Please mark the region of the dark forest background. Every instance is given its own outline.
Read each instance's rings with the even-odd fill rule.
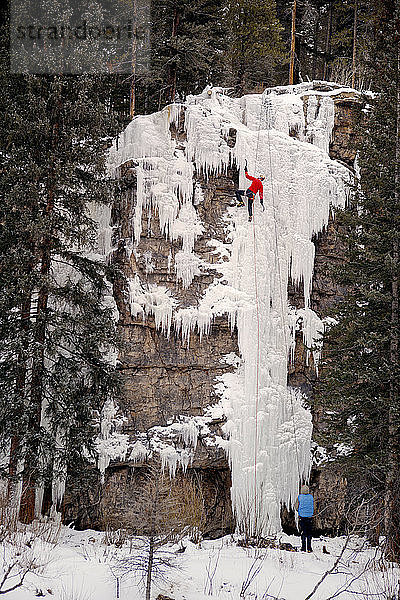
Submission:
[[[232,95],[261,91],[265,87],[288,84],[293,2],[278,0],[237,0],[230,2],[223,0],[160,0],[151,3],[151,66],[147,73],[139,75],[135,82],[135,112],[142,113],[159,109],[171,101],[184,99],[186,95],[198,93],[208,84],[232,88]],[[318,79],[329,80],[363,89],[372,88],[373,78],[369,66],[385,15],[395,9],[386,2],[368,2],[364,0],[296,0],[294,75],[294,83]],[[128,78],[120,89],[126,107],[130,95],[125,87],[133,81]]]

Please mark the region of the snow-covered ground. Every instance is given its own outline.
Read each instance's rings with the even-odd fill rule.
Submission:
[[[397,599],[400,570],[382,559],[379,551],[369,547],[361,538],[318,538],[313,540],[314,552],[310,554],[299,552],[300,537],[282,535],[277,542],[291,544],[298,551],[288,551],[271,548],[260,549],[239,547],[234,537],[229,536],[213,541],[204,541],[196,545],[186,539],[178,545],[169,547],[177,566],[167,572],[167,581],[153,585],[152,596],[155,600],[159,593],[175,600],[203,600],[215,598],[220,600],[253,599],[305,600],[309,597],[318,600],[360,598]],[[44,565],[39,574],[27,576],[23,587],[9,593],[5,597],[9,600],[31,600],[37,596],[57,600],[112,600],[118,597],[122,600],[141,600],[146,596],[133,574],[121,578],[117,586],[118,561],[130,556],[131,541],[126,540],[121,548],[105,543],[106,534],[89,530],[80,532],[62,526],[58,536],[46,536],[51,542],[44,542],[36,537],[29,550]],[[7,547],[3,544],[1,548],[0,567],[4,565],[7,555]],[[310,597],[312,591],[325,574],[325,579]],[[183,547],[185,552],[176,552]]]

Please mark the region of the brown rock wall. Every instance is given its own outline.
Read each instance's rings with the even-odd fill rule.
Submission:
[[[189,344],[172,330],[169,338],[156,328],[153,316],[145,319],[132,319],[127,302],[127,280],[137,274],[142,281],[166,286],[179,301],[179,307],[196,306],[203,293],[219,274],[211,269],[196,278],[187,290],[176,280],[175,273],[168,270],[168,256],[171,251],[172,259],[181,248],[180,240],[172,243],[162,235],[157,215],[149,215],[147,210],[143,209],[141,238],[138,248],[140,256],[129,255],[129,241],[132,237],[131,220],[136,200],[134,173],[128,164],[121,169],[122,184],[126,189],[120,205],[114,207],[115,243],[119,248],[113,257],[121,270],[121,277],[115,282],[114,291],[121,317],[120,322],[125,349],[121,358],[124,387],[121,411],[126,420],[123,431],[133,436],[154,426],[162,426],[178,416],[201,416],[207,406],[216,402],[214,386],[217,377],[233,368],[222,361],[225,354],[238,351],[236,331],[231,331],[226,318],[217,318],[212,326],[210,334],[201,341],[198,333],[191,333]],[[194,459],[188,472],[201,486],[207,518],[206,535],[214,537],[233,530],[233,521],[230,499],[230,473],[225,454],[217,447],[208,445],[199,439]],[[225,229],[221,218],[232,201],[234,193],[233,172],[226,177],[212,178],[206,181],[201,177],[197,177],[203,189],[204,199],[196,208],[205,228],[203,235],[197,238],[194,251],[200,258],[210,264],[218,261],[207,241],[212,238],[225,241]],[[136,479],[128,473],[146,467],[127,463],[111,465],[108,470],[101,503],[103,512],[109,512],[107,507],[114,506],[115,525],[129,518],[140,477]],[[151,252],[153,271],[147,274],[144,256],[145,252]],[[209,426],[214,433],[220,433],[220,423],[216,422]],[[178,139],[184,137],[181,129],[172,134]]]

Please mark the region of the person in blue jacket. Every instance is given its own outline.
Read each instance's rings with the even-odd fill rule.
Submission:
[[[314,512],[314,503],[312,494],[309,493],[309,489],[307,485],[302,485],[300,494],[299,494],[295,504],[295,509],[297,510],[299,517],[299,522],[302,544],[302,551],[312,552],[311,544],[312,534],[312,519]]]

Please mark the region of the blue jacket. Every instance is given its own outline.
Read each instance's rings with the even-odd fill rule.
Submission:
[[[314,507],[313,496],[310,494],[299,494],[298,499],[299,502],[298,513],[300,517],[313,517]]]

